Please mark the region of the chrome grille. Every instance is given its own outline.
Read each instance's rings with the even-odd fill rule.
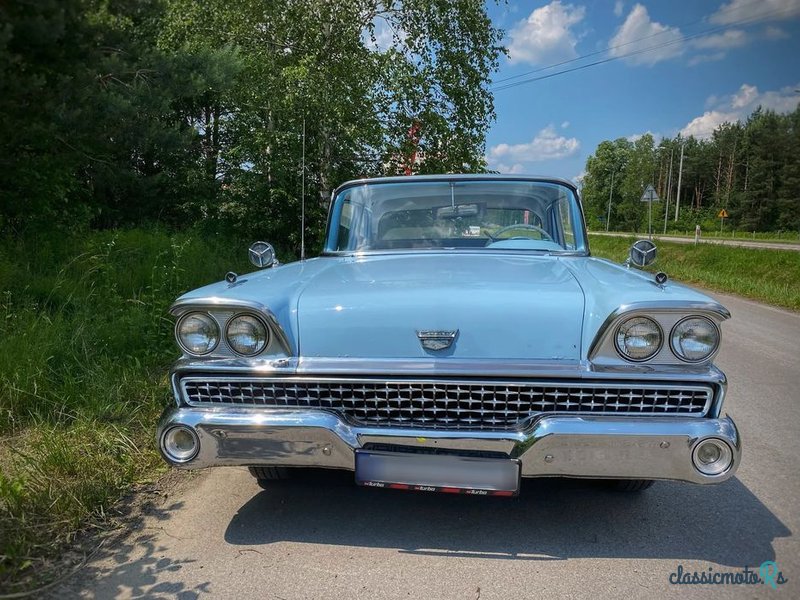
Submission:
[[[311,408],[332,411],[344,415],[356,423],[370,426],[413,427],[441,429],[513,429],[532,416],[545,413],[559,413],[703,416],[711,403],[712,391],[711,387],[692,385],[647,385],[576,382],[518,382],[432,380],[428,381],[358,379],[262,378],[254,379],[187,377],[180,381],[187,403],[200,406],[229,405],[275,408]]]

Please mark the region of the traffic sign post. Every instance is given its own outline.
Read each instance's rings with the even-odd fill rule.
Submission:
[[[728,217],[728,213],[727,212],[724,208],[719,211],[718,216],[720,219],[721,224],[720,225],[720,232],[722,235],[723,229],[724,219]]]
[[[640,199],[643,202],[648,202],[648,234],[650,239],[652,239],[652,202],[661,200],[651,182],[646,187]]]

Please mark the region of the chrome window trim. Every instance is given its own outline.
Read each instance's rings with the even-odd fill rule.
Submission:
[[[182,351],[189,356],[196,357],[206,357],[214,352],[219,346],[222,340],[223,331],[219,322],[211,312],[205,310],[199,309],[197,310],[189,310],[182,314],[178,320],[177,318],[174,328],[174,336],[177,344]],[[213,347],[203,353],[190,352],[182,343],[178,330],[183,321],[190,316],[196,313],[206,315],[215,323],[218,330],[217,340]]]
[[[359,384],[385,383],[390,385],[403,384],[452,384],[502,386],[530,386],[576,388],[609,387],[625,389],[664,389],[707,393],[706,401],[701,412],[695,413],[676,412],[670,413],[565,411],[541,412],[532,413],[529,418],[535,418],[540,415],[609,415],[651,417],[679,417],[704,418],[708,416],[717,394],[713,385],[698,383],[655,383],[621,382],[610,378],[596,381],[575,381],[551,379],[495,379],[477,378],[473,379],[455,378],[420,378],[416,377],[390,378],[377,376],[371,377],[323,377],[290,375],[284,376],[231,376],[188,375],[179,377],[177,382],[179,386],[182,403],[189,406],[210,408],[223,407],[261,408],[266,411],[277,407],[263,407],[256,404],[234,403],[199,403],[188,400],[187,383],[192,382],[238,383],[247,382],[269,383],[274,382],[288,383]],[[333,413],[341,418],[345,416],[335,409],[310,408]],[[280,407],[281,410],[309,410],[309,407],[290,407]]]
[[[367,178],[346,181],[333,190],[330,197],[327,222],[321,256],[358,256],[360,252],[350,251],[335,251],[326,249],[331,233],[332,218],[336,197],[346,189],[363,185],[407,183],[486,181],[519,182],[535,182],[561,185],[570,189],[574,196],[577,207],[581,234],[585,250],[579,251],[552,252],[552,256],[579,256],[584,257],[591,256],[588,234],[582,200],[578,188],[572,181],[556,177],[528,175],[510,175],[491,173],[484,174],[453,174],[398,176]],[[397,250],[388,251],[378,250],[376,251],[361,251],[360,255],[383,254],[395,254]],[[410,249],[411,253],[422,253],[421,249]],[[544,255],[537,252],[532,252],[527,255]],[[520,250],[512,249],[513,253],[520,253]],[[501,249],[492,249],[497,252]]]
[[[720,349],[721,341],[721,331],[717,323],[705,315],[688,315],[674,324],[669,335],[669,343],[670,349],[677,359],[685,363],[692,364],[704,363],[714,357]],[[707,357],[697,360],[690,360],[682,356],[675,348],[673,341],[674,330],[682,323],[687,320],[693,318],[698,318],[706,320],[714,327],[717,333],[717,341],[714,348]]]
[[[235,312],[227,319],[225,327],[225,343],[229,350],[237,357],[252,358],[262,354],[269,346],[272,336],[272,332],[270,327],[260,315],[249,311],[238,311],[240,312]],[[254,318],[264,326],[267,337],[263,348],[257,352],[250,354],[244,354],[237,351],[228,340],[228,332],[231,323],[236,317],[247,316]]]

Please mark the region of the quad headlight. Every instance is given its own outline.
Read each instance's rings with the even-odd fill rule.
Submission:
[[[220,336],[220,331],[216,320],[207,313],[197,312],[192,312],[183,316],[176,325],[176,338],[180,346],[185,352],[195,355],[204,355],[210,353],[217,347]]]
[[[635,316],[624,321],[616,328],[615,339],[616,350],[626,359],[635,362],[648,360],[657,354],[663,344],[663,336],[661,328],[655,320],[643,316]]]
[[[670,343],[673,353],[682,360],[689,362],[700,362],[706,360],[717,350],[720,340],[720,335],[717,326],[706,317],[694,316],[682,319],[674,326],[670,338]]]
[[[269,341],[269,330],[265,324],[258,318],[254,316],[245,314],[241,314],[233,317],[228,323],[226,329],[226,339],[229,346],[233,351],[241,355],[250,356],[260,353],[267,345]]]

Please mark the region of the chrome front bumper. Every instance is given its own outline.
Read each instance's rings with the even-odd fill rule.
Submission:
[[[498,431],[419,430],[363,427],[351,425],[332,413],[316,410],[291,409],[203,408],[181,406],[167,409],[158,427],[159,446],[167,462],[183,468],[199,468],[224,465],[314,467],[354,470],[355,450],[367,447],[403,447],[407,450],[488,452],[520,460],[522,477],[550,477],[617,478],[678,480],[704,484],[721,482],[731,477],[738,467],[741,455],[740,436],[731,418],[575,416],[550,415],[539,418],[524,430]],[[698,443],[710,438],[724,441],[732,451],[733,461],[730,468],[721,475],[705,476],[693,466],[692,454]],[[164,433],[180,424],[195,431],[199,445],[196,456],[178,464],[163,453]]]

